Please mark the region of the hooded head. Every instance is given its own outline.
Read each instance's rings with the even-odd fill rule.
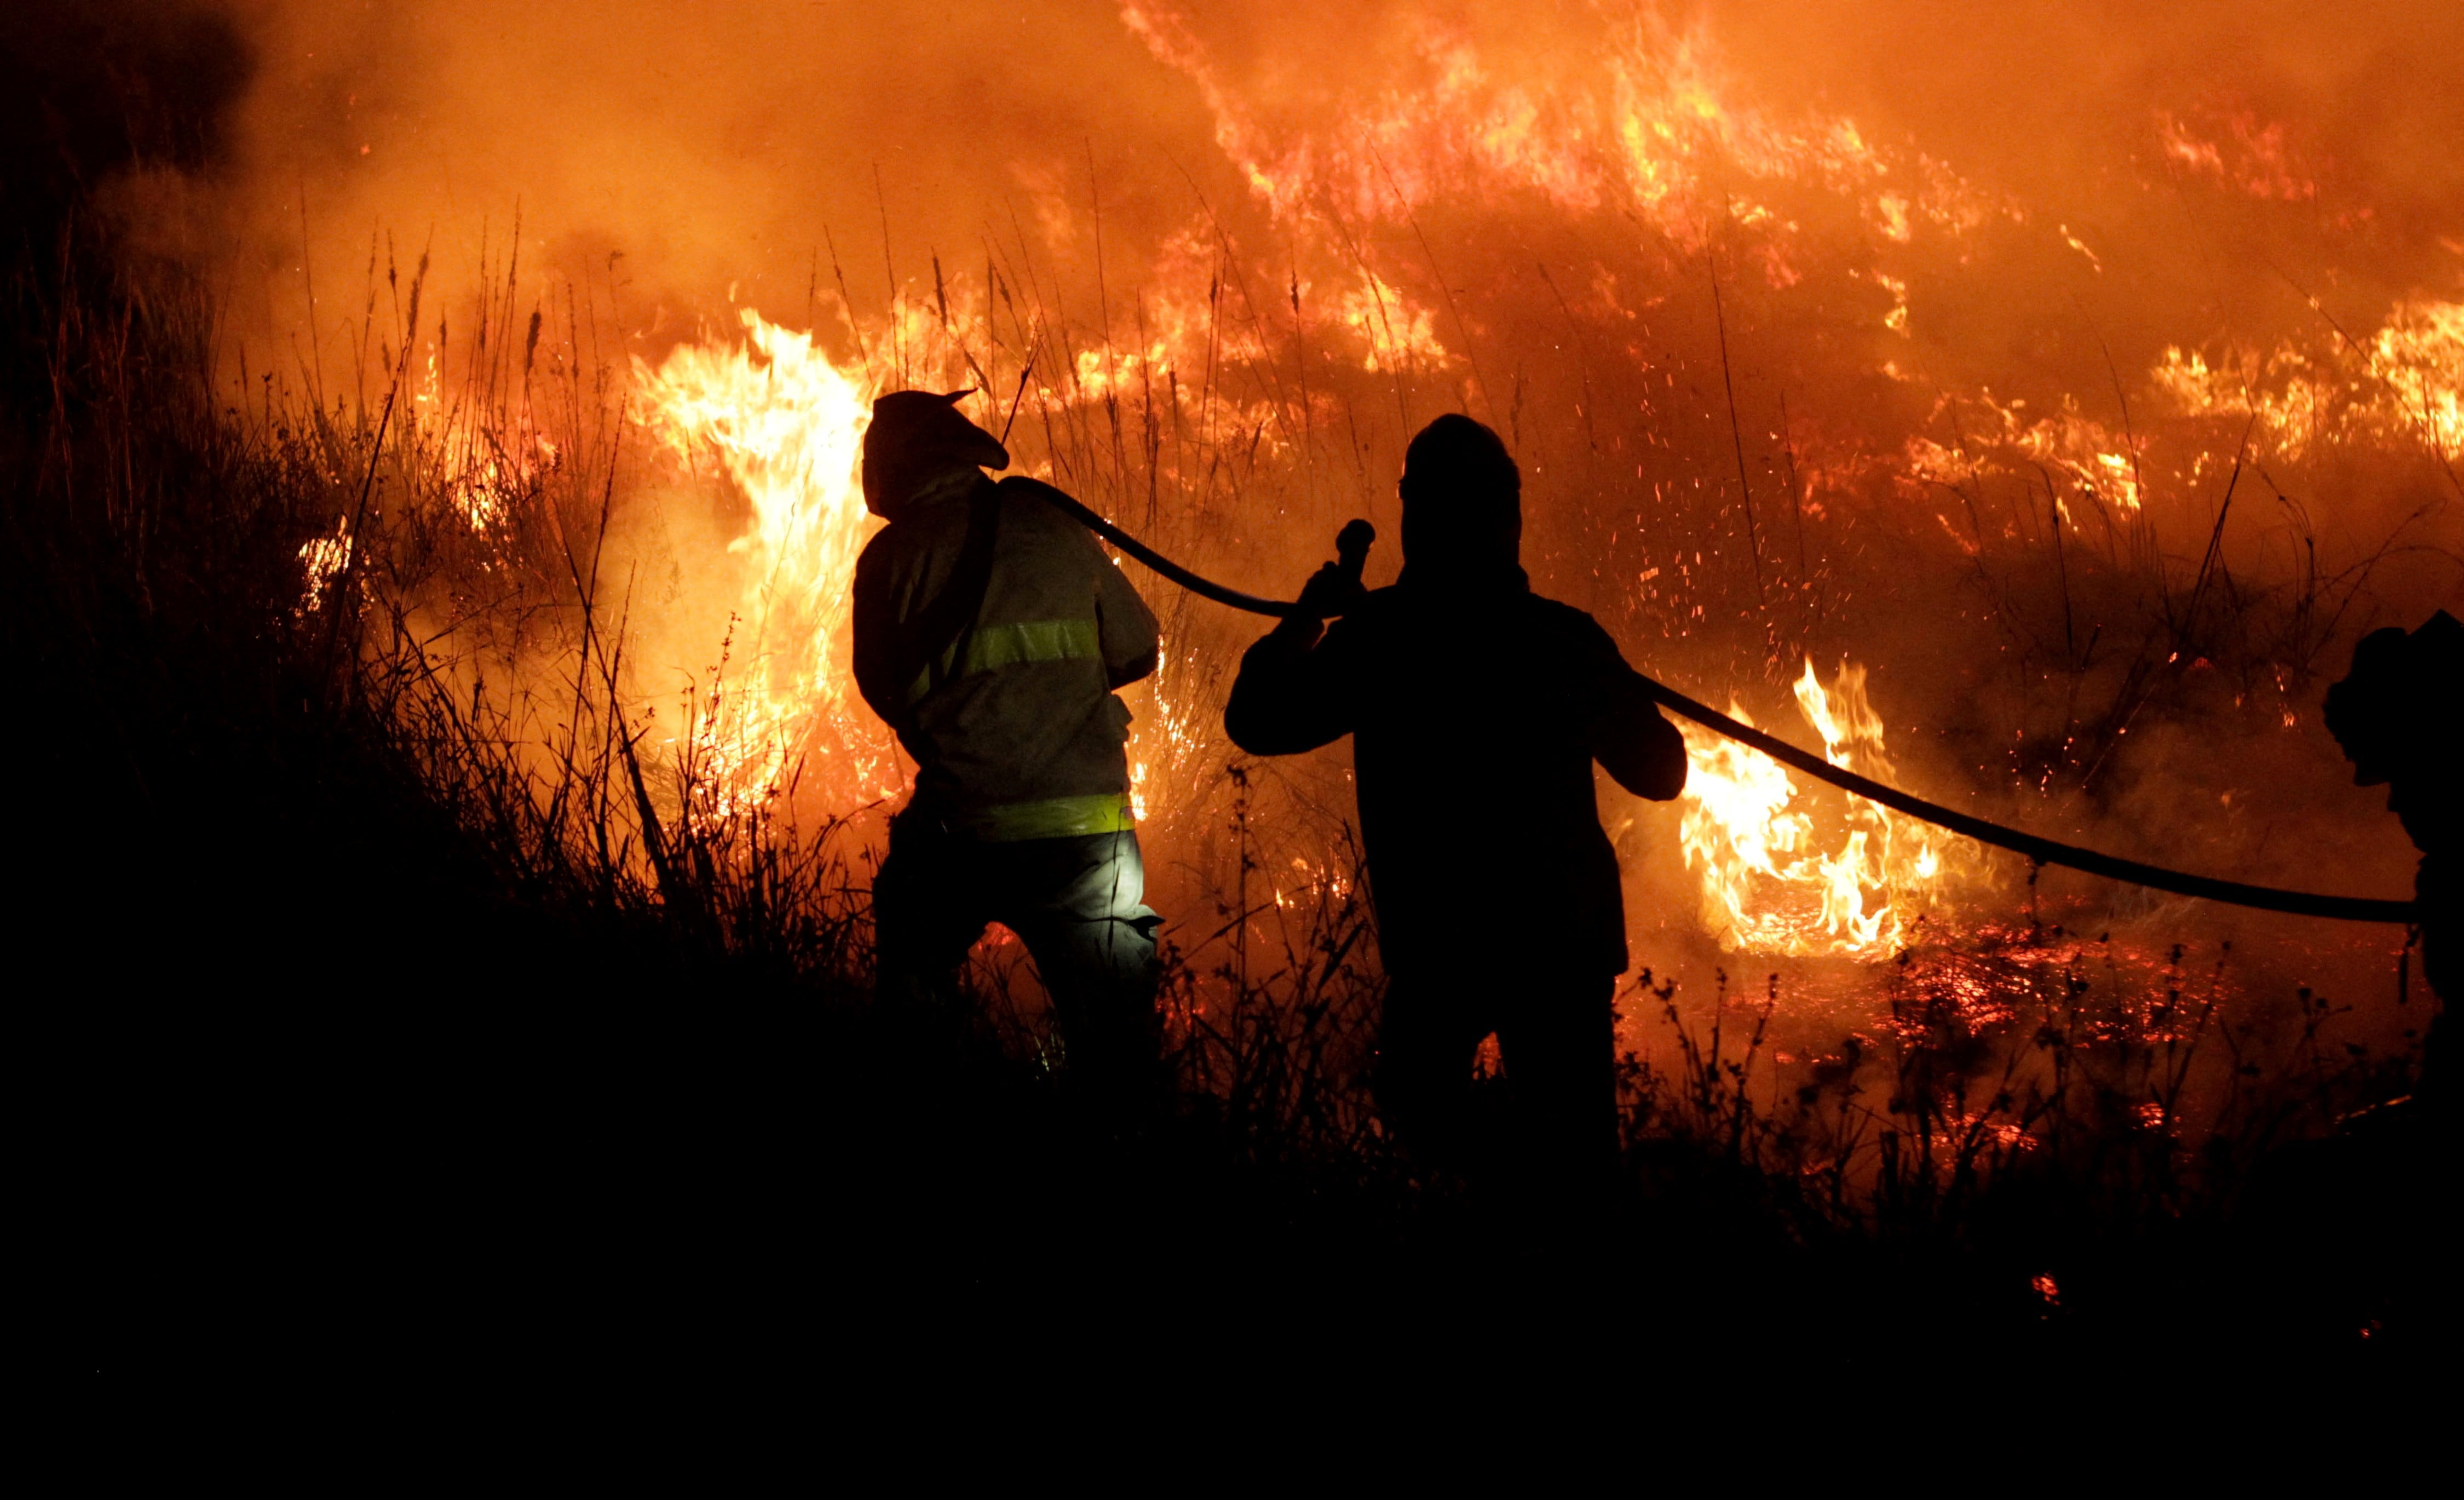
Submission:
[[[2330,688],[2323,703],[2323,721],[2354,764],[2356,785],[2389,784],[2389,804],[2422,849],[2464,844],[2464,778],[2453,770],[2459,735],[2457,699],[2464,696],[2464,624],[2442,610],[2413,633],[2391,628],[2374,631],[2356,645],[2349,675]]]
[[[1494,431],[1467,416],[1450,413],[1430,423],[1409,445],[1398,488],[1403,504],[1402,541],[1406,569],[1417,579],[1447,585],[1522,582],[1518,552],[1522,525],[1519,469]]]
[[[863,441],[862,487],[869,511],[887,519],[894,519],[911,498],[954,475],[986,468],[1006,469],[1010,457],[999,440],[957,411],[955,405],[968,390],[941,394],[911,390],[889,393],[876,399]]]

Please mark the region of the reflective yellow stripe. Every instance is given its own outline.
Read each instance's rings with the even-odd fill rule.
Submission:
[[[1132,831],[1135,826],[1127,793],[1105,794],[1062,798],[1001,805],[953,820],[955,827],[978,839],[992,842],[1009,842]]]
[[[1021,664],[1100,659],[1101,650],[1095,620],[1086,618],[979,626],[968,640],[964,659],[954,673],[947,653],[936,671],[930,665],[911,685],[906,698],[911,705],[919,701],[942,681]]]
[[[1091,619],[1071,619],[979,627],[970,641],[960,674],[971,674],[1015,664],[1099,658],[1100,651],[1096,622]]]

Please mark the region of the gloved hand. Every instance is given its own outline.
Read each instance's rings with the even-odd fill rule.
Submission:
[[[1298,599],[1301,613],[1313,620],[1343,614],[1355,607],[1366,593],[1357,571],[1340,562],[1331,562],[1322,566],[1305,585]]]
[[[1373,525],[1364,518],[1354,518],[1343,527],[1336,540],[1338,561],[1322,567],[1307,584],[1298,602],[1302,612],[1313,620],[1345,613],[1357,607],[1367,591],[1362,583],[1363,568],[1376,534]]]

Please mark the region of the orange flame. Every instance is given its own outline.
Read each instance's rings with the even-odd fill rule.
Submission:
[[[304,566],[304,585],[301,601],[294,610],[295,617],[303,620],[321,608],[326,593],[347,562],[350,555],[351,540],[348,517],[339,518],[333,535],[313,537],[298,549],[297,557]]]
[[[862,501],[858,470],[862,436],[869,416],[868,383],[815,349],[811,337],[778,326],[744,309],[745,345],[679,345],[654,371],[636,359],[635,373],[650,431],[681,458],[699,449],[713,453],[753,507],[752,526],[729,547],[743,562],[743,580],[732,649],[750,670],[731,691],[715,684],[695,740],[720,778],[745,794],[775,796],[813,751],[821,751],[828,791],[859,802],[891,795],[903,779],[887,733],[852,695],[850,593],[856,558],[876,527]]]
[[[1953,871],[1952,841],[1918,822],[1860,799],[1852,799],[1836,850],[1826,855],[1817,845],[1815,816],[1797,804],[1797,785],[1785,768],[1762,754],[1689,724],[1682,724],[1690,760],[1680,842],[1688,867],[1699,871],[1704,923],[1727,950],[1796,956],[1833,954],[1867,959],[1884,958],[1904,944],[1911,925],[1944,891]],[[1865,669],[1845,664],[1827,692],[1810,660],[1794,690],[1802,717],[1824,740],[1826,761],[1867,776],[1887,780],[1893,768],[1882,748],[1883,725],[1865,698]],[[1958,873],[1975,869],[1975,851],[1960,849]],[[1751,724],[1749,714],[1732,702],[1730,715]]]

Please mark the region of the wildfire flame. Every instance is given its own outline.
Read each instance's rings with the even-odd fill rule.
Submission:
[[[1974,854],[1925,825],[1861,799],[1851,799],[1837,843],[1828,854],[1818,846],[1815,814],[1798,802],[1796,783],[1782,765],[1758,752],[1691,724],[1682,724],[1690,761],[1680,838],[1687,866],[1700,871],[1703,920],[1726,949],[1762,954],[1885,957],[1904,944],[1909,927],[1943,892],[1951,875],[1973,868]],[[1821,739],[1830,763],[1882,781],[1894,772],[1883,747],[1883,724],[1866,699],[1864,668],[1844,663],[1827,692],[1810,659],[1794,689],[1801,715]],[[1746,710],[1731,702],[1730,716],[1751,724]]]
[[[861,441],[869,418],[869,383],[816,349],[810,336],[769,323],[749,308],[738,315],[747,335],[742,344],[680,344],[654,369],[636,360],[635,374],[649,430],[681,460],[711,452],[752,507],[752,525],[729,546],[744,569],[729,651],[740,679],[716,684],[695,728],[696,748],[721,779],[749,793],[777,796],[783,781],[822,750],[832,792],[863,802],[894,794],[903,779],[887,733],[852,695],[850,594],[856,558],[878,525],[864,508],[859,478]]]

